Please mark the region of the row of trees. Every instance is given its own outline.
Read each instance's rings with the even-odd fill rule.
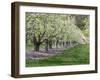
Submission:
[[[45,44],[45,48],[47,52],[48,50],[48,48],[53,48],[51,47],[55,44],[57,48],[59,46],[57,45],[62,45],[63,43],[63,46],[72,45],[72,43],[82,43],[82,44],[87,42],[87,38],[85,37],[83,33],[87,33],[86,34],[88,38],[88,31],[89,21],[87,16],[72,15],[68,14],[69,15],[61,14],[39,13],[34,13],[26,12],[26,44],[28,45],[30,41],[34,46],[34,50],[37,51],[39,51],[40,45]]]

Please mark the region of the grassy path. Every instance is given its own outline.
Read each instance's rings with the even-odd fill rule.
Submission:
[[[62,52],[60,53],[62,54],[51,56],[53,57],[50,57],[42,59],[26,59],[26,67],[42,66],[51,66],[66,65],[70,65],[85,64],[89,64],[89,45],[85,44],[81,44],[79,45],[78,45],[74,47],[67,49]]]
[[[28,60],[33,59],[42,59],[50,57],[55,55],[58,54],[62,53],[65,49],[66,48],[57,48],[59,49],[54,48],[52,49],[48,49],[48,51],[45,51],[45,49],[42,49],[37,52],[38,51],[31,50],[26,52],[26,59],[30,59]]]

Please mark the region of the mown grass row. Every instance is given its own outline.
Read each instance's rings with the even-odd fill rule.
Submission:
[[[41,60],[42,59],[38,60],[26,60],[26,67],[30,67],[43,66],[53,66],[68,65],[74,65],[85,64],[89,64],[89,45],[87,44],[82,44],[78,45],[74,47],[67,49],[65,51],[58,55],[51,57],[50,57],[47,59],[43,59]]]

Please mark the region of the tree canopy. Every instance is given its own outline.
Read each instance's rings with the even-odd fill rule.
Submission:
[[[49,43],[50,42],[55,41],[55,42],[59,41],[57,42],[61,41],[63,42],[70,41],[75,41],[82,44],[87,42],[87,40],[85,36],[85,35],[89,36],[88,35],[89,30],[88,32],[89,22],[89,17],[80,15],[63,14],[58,14],[54,13],[56,14],[48,13],[36,13],[26,12],[26,43],[27,45],[28,41],[31,41],[34,45],[36,51],[40,50],[39,49],[39,47],[41,44],[46,42],[47,47]]]

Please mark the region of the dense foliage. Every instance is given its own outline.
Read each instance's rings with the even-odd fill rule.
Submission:
[[[45,50],[48,51],[48,48],[56,47],[57,49],[60,45],[60,47],[65,47],[69,45],[71,46],[72,44],[79,43],[81,44],[88,43],[89,32],[88,28],[89,30],[89,18],[86,14],[85,16],[83,15],[79,15],[63,14],[59,14],[43,13],[36,13],[26,12],[26,46],[30,45],[31,43],[34,47],[34,50],[37,51],[39,51],[41,45],[45,45]]]

